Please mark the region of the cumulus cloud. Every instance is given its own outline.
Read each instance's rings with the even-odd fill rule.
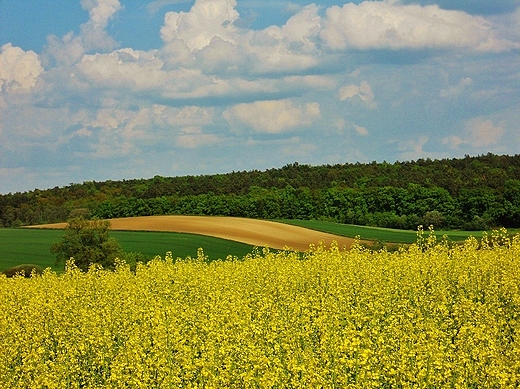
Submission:
[[[496,144],[500,141],[505,132],[503,128],[499,126],[495,126],[491,120],[484,120],[480,118],[476,118],[471,120],[467,122],[465,127],[466,135],[466,142],[475,147],[488,146]]]
[[[39,76],[43,71],[38,55],[32,51],[25,51],[18,47],[14,47],[10,43],[3,45],[0,51],[0,91],[7,91],[16,90],[27,91],[34,87]]]
[[[136,90],[151,89],[164,84],[167,80],[168,74],[162,71],[163,62],[152,54],[127,48],[125,49],[117,50],[107,54],[84,55],[76,68],[92,82],[95,84],[110,87],[127,88]]]
[[[463,134],[459,136],[454,135],[443,138],[443,144],[447,145],[452,149],[458,149],[464,146],[469,146],[473,148],[479,148],[492,146],[498,144],[506,132],[504,128],[495,125],[491,120],[487,120],[480,118],[475,118],[466,122]]]
[[[120,6],[119,0],[81,0],[81,7],[89,12],[89,20],[86,24],[86,26],[92,26],[92,30],[93,29],[101,28],[102,29],[106,28],[108,21],[112,18],[115,13],[121,9],[121,4]]]
[[[205,74],[201,69],[194,67],[181,67],[173,69],[169,69],[155,51],[149,52],[127,49],[120,49],[107,54],[84,55],[79,63],[75,67],[89,83],[104,89],[115,89],[137,91],[148,91],[158,96],[170,99],[187,99],[202,98],[212,96],[221,96],[238,92],[242,90],[239,85],[231,86],[232,81],[212,75]],[[249,83],[250,88],[253,83]]]
[[[327,9],[320,36],[329,48],[336,50],[342,50],[350,48],[367,49],[411,49],[434,48],[467,48],[484,51],[500,51],[518,47],[518,44],[499,39],[495,35],[492,24],[483,17],[475,16],[459,11],[441,9],[436,5],[423,6],[417,5],[403,5],[395,0],[386,0],[382,1],[366,1],[359,4],[347,3],[343,7],[333,6]]]
[[[295,106],[291,100],[270,100],[268,101],[259,101],[252,103],[245,103],[236,105],[222,113],[225,119],[232,123],[237,122],[245,124],[251,127],[258,132],[275,134],[290,130],[300,126],[308,126],[321,115],[320,108],[318,103],[309,103],[301,107]]]
[[[318,14],[319,9],[314,3],[305,7],[289,19],[282,27],[272,26],[265,29],[264,32],[272,36],[281,41],[284,40],[293,44],[298,43],[301,48],[307,50],[315,50],[315,41],[321,27],[321,18]]]
[[[184,146],[192,148],[217,142],[218,138],[212,135],[204,134],[201,128],[213,122],[213,109],[190,106],[178,108],[157,104],[149,107],[142,107],[136,110],[117,108],[103,108],[95,112],[83,110],[67,117],[69,130],[59,135],[55,142],[55,146],[64,147],[69,149],[75,145],[75,155],[92,158],[110,158],[142,153],[143,148],[156,145]]]
[[[314,5],[303,7],[282,26],[271,26],[259,31],[239,29],[235,24],[239,19],[239,13],[235,10],[236,0],[197,0],[188,12],[167,12],[160,32],[165,45],[161,50],[162,58],[167,65],[173,68],[189,64],[211,72],[223,72],[264,74],[271,72],[285,72],[305,69],[315,66],[318,62],[315,56],[317,52],[317,35],[322,22],[318,12],[318,7]]]
[[[403,6],[394,1],[375,1],[329,8],[325,17],[320,16],[319,7],[314,4],[301,8],[282,26],[271,26],[259,31],[239,29],[236,24],[240,17],[236,9],[236,0],[196,0],[189,12],[166,12],[160,34],[165,45],[153,53],[125,56],[121,55],[129,49],[112,52],[103,57],[99,54],[86,55],[83,36],[66,35],[61,39],[54,57],[66,61],[78,62],[81,57],[81,68],[88,77],[96,81],[100,80],[107,85],[135,85],[137,89],[146,88],[142,81],[148,80],[149,88],[158,87],[167,97],[194,98],[215,94],[227,95],[237,85],[232,85],[226,76],[247,74],[256,77],[262,74],[299,72],[317,67],[328,58],[325,54],[323,44],[333,49],[367,48],[474,47],[485,44],[491,44],[492,31],[490,22],[482,18],[477,18],[459,11],[447,11],[434,6],[422,7],[418,5]],[[89,9],[91,18],[84,29],[102,31],[107,22],[120,7],[118,0],[85,0],[82,4]],[[362,90],[356,94],[368,104],[373,97],[369,85],[366,91]],[[158,7],[173,2],[159,1],[151,4]],[[348,94],[354,90],[346,88],[341,92]],[[175,78],[176,82],[166,82]]]
[[[195,4],[191,8],[190,12],[166,12],[164,20],[164,24],[160,31],[161,37],[166,44],[178,40],[183,41],[191,51],[199,50],[206,46],[216,37],[229,42],[235,42],[234,36],[237,28],[232,24],[238,19],[239,15],[235,8],[236,4],[236,0],[196,0]]]
[[[120,129],[126,132],[129,138],[133,138],[137,140],[141,139],[144,134],[151,129],[179,129],[191,126],[203,126],[211,123],[214,114],[212,109],[193,106],[189,106],[178,108],[157,104],[150,107],[143,107],[137,110],[119,109],[104,108],[98,111],[94,118],[83,116],[78,123],[82,124],[85,128],[102,128],[108,130]]]
[[[345,100],[354,98],[358,97],[371,108],[373,108],[377,105],[374,101],[374,94],[368,82],[362,81],[359,86],[353,84],[344,86],[340,89],[339,94],[340,100],[344,101]]]
[[[116,42],[105,30],[110,20],[121,8],[119,0],[81,0],[81,7],[89,12],[89,20],[80,26],[80,35],[75,35],[72,31],[60,38],[54,35],[47,36],[47,45],[44,54],[45,63],[49,66],[69,66],[79,61],[84,54],[95,50],[97,51],[108,52],[112,50],[117,46]]]
[[[513,50],[496,57],[493,52],[517,47],[520,40],[520,9],[508,15],[477,16],[432,5],[435,0],[393,0],[357,1],[327,8],[315,5],[295,6],[286,23],[255,30],[246,27],[237,11],[237,0],[157,0],[144,5],[126,5],[154,14],[167,4],[188,3],[192,5],[188,12],[166,12],[161,26],[159,47],[146,51],[133,48],[119,48],[106,29],[125,3],[118,0],[78,0],[90,18],[76,31],[60,36],[49,36],[47,45],[41,55],[7,44],[0,50],[0,157],[15,165],[24,163],[41,150],[49,150],[50,158],[91,159],[132,156],[157,147],[164,153],[212,145],[228,150],[247,144],[249,138],[263,146],[268,139],[272,152],[266,160],[282,155],[280,145],[288,139],[302,137],[294,145],[314,145],[329,158],[343,159],[346,154],[337,137],[354,137],[361,148],[367,135],[380,134],[383,143],[397,127],[409,141],[401,140],[393,150],[385,150],[385,158],[415,159],[426,155],[423,148],[429,139],[423,134],[430,126],[419,121],[425,118],[439,123],[440,131],[473,109],[492,113],[507,104],[513,111],[518,87],[518,71],[512,66],[519,54]],[[489,148],[505,138],[505,128],[512,128],[513,119],[501,119],[500,126],[484,119],[474,119],[464,130],[443,140],[453,148]],[[361,53],[364,49],[401,59],[404,54],[424,61],[405,64],[401,61],[372,63],[373,53]],[[473,106],[456,107],[456,97],[464,95],[477,81],[482,92],[472,100]],[[116,33],[129,42],[127,25]],[[424,56],[422,50],[432,53],[432,49],[447,49],[453,52],[435,51],[435,56]],[[453,82],[438,86],[439,73]],[[445,101],[431,102],[432,91]],[[250,136],[253,132],[278,136]],[[122,19],[113,27],[118,28],[127,21]],[[260,9],[273,6],[257,2]],[[147,23],[156,19],[144,14]],[[441,114],[455,116],[445,121]],[[458,69],[468,73],[461,78]]]
[[[321,19],[318,13],[318,7],[313,4],[303,8],[289,19],[283,26],[271,26],[261,31],[250,32],[243,37],[241,44],[245,52],[250,57],[250,65],[252,70],[257,73],[293,71],[300,71],[314,67],[319,64],[318,58],[317,37],[321,24]]]
[[[173,100],[197,99],[247,95],[252,95],[260,93],[279,93],[282,88],[291,88],[295,80],[288,80],[284,83],[274,79],[246,79],[237,75],[229,76],[225,70],[220,69],[224,74],[218,72],[214,75],[211,70],[217,71],[218,64],[208,65],[175,67],[171,68],[163,61],[163,57],[156,51],[147,52],[128,49],[120,49],[107,54],[84,55],[81,60],[75,67],[78,73],[78,78],[86,79],[89,85],[94,85],[103,89],[115,89],[135,91],[146,91],[156,96]],[[198,52],[203,56],[207,54],[221,57],[222,53],[206,53],[210,45]],[[308,85],[319,82],[319,77],[301,78],[307,81]],[[228,62],[232,67],[237,65]]]

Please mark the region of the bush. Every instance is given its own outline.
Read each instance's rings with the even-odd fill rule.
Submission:
[[[490,228],[489,227],[489,226],[485,219],[479,216],[474,216],[474,218],[470,221],[466,222],[463,227],[465,230],[472,231],[484,231]]]
[[[155,258],[147,256],[146,255],[140,252],[129,252],[127,253],[123,253],[120,259],[130,266],[131,271],[135,271],[137,264],[140,263],[145,264],[149,262],[153,259]]]
[[[22,275],[27,278],[32,276],[32,274],[40,275],[43,273],[43,269],[40,266],[32,264],[22,264],[2,271],[2,274],[4,274],[8,277],[13,277],[18,274]]]
[[[109,237],[109,230],[110,224],[108,221],[96,220],[86,220],[82,218],[76,218],[70,220],[61,242],[56,243],[51,246],[51,252],[56,254],[56,263],[65,262],[71,258],[74,258],[75,265],[82,270],[86,271],[91,264],[98,264],[106,268],[113,268],[115,258],[121,258],[123,253],[119,243],[114,239]]]

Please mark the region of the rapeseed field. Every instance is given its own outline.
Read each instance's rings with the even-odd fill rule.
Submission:
[[[0,278],[0,388],[518,388],[520,384],[520,236],[510,238],[505,231],[498,231],[480,242],[471,238],[461,245],[451,245],[420,233],[417,243],[396,252],[370,251],[359,245],[347,250],[337,247],[311,246],[308,252],[257,250],[245,257],[209,262],[201,249],[197,258],[174,260],[170,253],[138,267],[134,273],[125,263],[118,263],[114,272],[93,266],[88,272],[80,272],[71,261],[62,276],[47,270],[41,276]]]

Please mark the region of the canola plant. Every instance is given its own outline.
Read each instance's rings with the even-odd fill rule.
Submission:
[[[58,275],[49,270],[29,278],[0,278],[0,388],[516,388],[520,385],[520,235],[509,237],[505,231],[499,231],[479,242],[471,237],[462,245],[451,245],[420,234],[418,243],[395,252],[367,250],[358,244],[348,250],[337,247],[311,246],[308,252],[257,250],[245,257],[209,262],[200,249],[197,258],[173,259],[171,253],[132,270],[124,263],[118,263],[114,272],[94,266],[87,272],[81,272],[69,261],[65,274]]]

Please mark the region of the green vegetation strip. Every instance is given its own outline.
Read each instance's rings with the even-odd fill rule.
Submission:
[[[285,219],[279,221],[285,223],[298,226],[330,233],[337,235],[355,238],[357,236],[364,240],[371,240],[392,243],[404,243],[408,244],[417,242],[417,232],[409,230],[401,230],[385,228],[362,226],[342,224],[333,222],[321,221],[297,220],[289,220]],[[470,236],[477,238],[481,238],[484,232],[474,231],[433,231],[438,238],[442,238],[445,234],[451,241],[462,241],[466,239]],[[430,233],[427,230],[425,234]]]
[[[253,246],[237,242],[200,235],[163,232],[138,232],[114,231],[109,235],[115,238],[120,244],[125,252],[139,252],[151,258],[157,255],[164,256],[166,252],[171,251],[174,258],[196,257],[198,248],[203,248],[204,254],[208,256],[210,260],[223,259],[230,255],[241,258],[253,251]],[[22,264],[34,264],[44,268],[50,267],[54,270],[59,272],[64,270],[64,265],[55,266],[55,257],[50,251],[50,246],[54,243],[60,241],[64,233],[62,230],[29,229],[18,229],[0,228],[0,271]]]
[[[164,232],[140,232],[114,231],[110,234],[119,242],[125,252],[139,252],[149,257],[159,255],[164,256],[166,252],[171,251],[174,257],[184,258],[188,256],[196,257],[198,248],[202,247],[210,260],[225,259],[229,254],[240,258],[251,252],[254,247],[242,243],[200,235]],[[0,228],[0,271],[22,264],[34,264],[44,268],[50,267],[56,271],[63,271],[63,265],[55,266],[55,256],[50,252],[50,245],[61,240],[64,232],[60,230],[49,230]],[[292,220],[279,220],[285,223],[348,237],[354,237],[359,236],[363,239],[393,243],[416,243],[417,235],[415,231],[410,231],[351,225],[322,221]],[[465,240],[469,236],[482,237],[482,232],[470,231],[434,231],[439,238],[445,234],[453,241]],[[520,232],[520,229],[509,230],[510,233]]]

